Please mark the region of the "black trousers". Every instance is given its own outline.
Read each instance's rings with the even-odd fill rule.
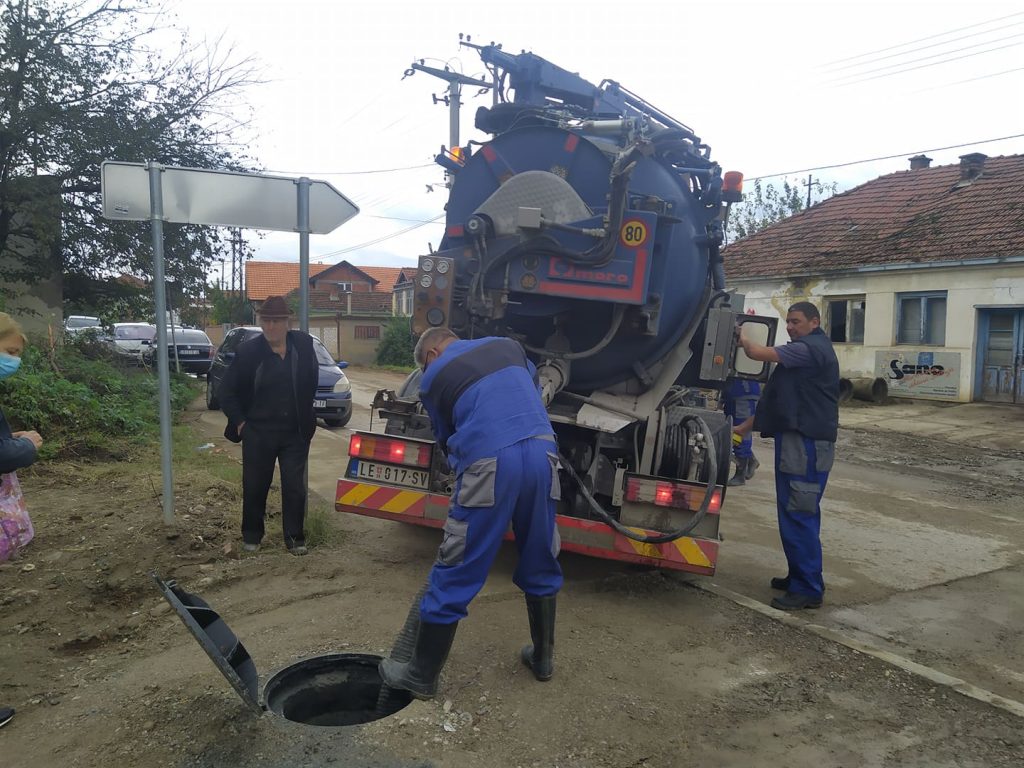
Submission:
[[[276,462],[280,467],[282,498],[282,519],[285,544],[289,547],[304,544],[304,521],[306,501],[305,473],[310,443],[301,436],[296,428],[282,429],[258,424],[246,423],[242,432],[243,454],[243,500],[242,533],[244,542],[258,544],[263,539],[266,504]]]

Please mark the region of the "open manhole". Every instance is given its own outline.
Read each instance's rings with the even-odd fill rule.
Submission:
[[[163,595],[217,667],[250,709],[260,714],[268,711],[289,721],[308,725],[333,727],[357,725],[386,717],[402,709],[410,703],[412,694],[383,686],[378,670],[379,655],[352,653],[327,654],[304,659],[280,670],[268,679],[260,696],[258,671],[247,650],[222,618],[199,596],[184,591],[174,581],[164,582],[156,574],[152,575]]]

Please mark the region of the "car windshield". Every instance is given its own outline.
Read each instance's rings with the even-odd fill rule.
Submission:
[[[100,323],[98,318],[82,317],[70,317],[68,320],[67,327],[72,328],[78,328],[99,327]]]
[[[173,329],[173,335],[174,343],[181,344],[211,344],[210,340],[206,334],[202,331],[197,330]],[[168,335],[169,342],[171,338],[171,332],[169,329]]]
[[[321,341],[315,337],[313,337],[314,347],[316,354],[317,360],[320,365],[335,366],[336,362],[332,357]]]
[[[128,326],[116,327],[114,332],[116,339],[125,340],[153,340],[156,333],[155,327],[143,325],[137,326]]]

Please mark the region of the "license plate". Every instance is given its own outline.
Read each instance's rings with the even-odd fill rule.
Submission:
[[[197,356],[200,354],[200,350],[178,350],[178,356]]]
[[[327,404],[326,400],[314,400],[313,403],[314,408],[326,408]]]
[[[429,477],[427,472],[408,468],[370,462],[359,460],[356,467],[356,477],[362,479],[387,482],[427,490]]]

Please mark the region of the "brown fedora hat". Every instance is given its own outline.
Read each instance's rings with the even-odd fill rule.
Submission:
[[[269,296],[260,306],[256,313],[261,317],[274,318],[285,318],[290,317],[295,314],[288,306],[285,300],[282,296]]]

